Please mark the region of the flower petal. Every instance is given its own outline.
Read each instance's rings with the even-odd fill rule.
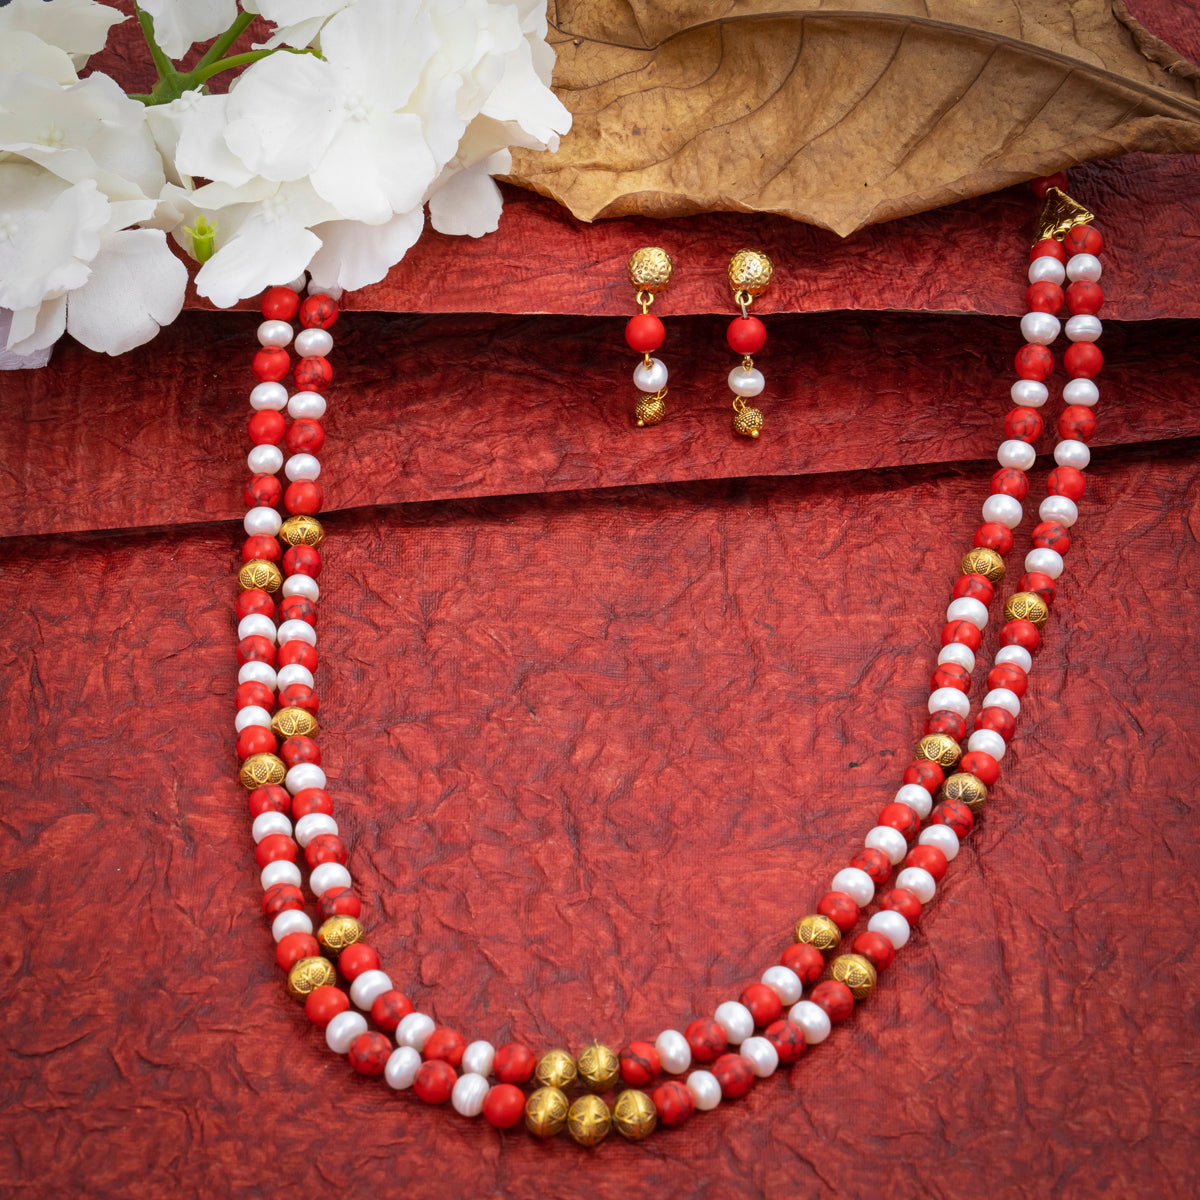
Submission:
[[[417,241],[424,226],[424,211],[420,205],[410,211],[399,214],[383,224],[372,226],[353,221],[337,221],[318,225],[314,231],[324,243],[309,265],[309,271],[313,279],[324,285],[332,284],[347,290],[357,289],[380,281]]]
[[[303,272],[321,244],[320,239],[302,224],[267,221],[257,212],[247,218],[234,236],[223,244],[198,272],[195,281],[197,292],[222,308],[232,307],[240,299],[256,295],[267,287],[287,282]]]
[[[488,173],[469,170],[463,170],[453,174],[429,197],[430,220],[434,230],[446,234],[480,237],[497,229],[503,202],[499,188]]]
[[[57,0],[52,5],[39,0],[13,0],[0,10],[0,32],[6,33],[11,30],[23,30],[33,33],[46,42],[61,49],[71,56],[76,70],[82,69],[90,55],[104,47],[110,27],[127,19],[125,15],[108,5],[96,3],[92,0]]]
[[[7,342],[7,349],[14,354],[28,356],[47,352],[62,335],[65,328],[67,298],[63,295],[46,300],[39,305],[13,312]]]
[[[155,41],[171,60],[178,60],[184,57],[192,44],[210,40],[225,31],[238,16],[236,0],[141,0],[141,8],[152,17]]]

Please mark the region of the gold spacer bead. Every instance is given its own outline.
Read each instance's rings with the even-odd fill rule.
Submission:
[[[273,562],[260,559],[254,559],[243,564],[238,573],[238,582],[243,591],[258,588],[274,594],[282,585],[283,579],[281,571]]]
[[[595,1041],[579,1054],[577,1061],[578,1076],[583,1084],[594,1091],[608,1091],[618,1079],[620,1065],[618,1056],[612,1049]]]
[[[975,814],[983,810],[989,797],[987,787],[974,775],[967,773],[955,773],[946,778],[938,792],[938,801],[960,800]]]
[[[317,939],[322,948],[336,957],[349,946],[362,941],[365,936],[364,926],[355,918],[347,915],[335,915],[322,923],[317,932]]]
[[[627,269],[630,284],[639,291],[654,295],[662,291],[668,286],[673,270],[673,263],[666,251],[658,247],[644,247],[635,251],[629,259]]]
[[[666,417],[666,405],[663,399],[656,395],[643,395],[635,407],[635,416],[638,427],[654,426],[660,423]]]
[[[312,956],[304,958],[295,963],[288,972],[287,987],[289,994],[294,998],[302,1001],[318,987],[332,985],[336,979],[336,972],[333,964],[323,957]]]
[[[794,928],[794,938],[796,942],[812,945],[824,954],[828,954],[840,944],[842,933],[836,923],[827,916],[812,913],[800,919]]]
[[[286,764],[277,756],[270,753],[259,753],[251,756],[244,761],[239,772],[239,780],[246,789],[251,790],[264,785],[278,785],[283,783],[287,773]]]
[[[608,1107],[602,1099],[594,1095],[586,1095],[574,1101],[570,1106],[567,1119],[567,1125],[570,1135],[578,1144],[589,1147],[598,1144],[608,1135],[612,1125],[612,1118]]]
[[[526,1126],[536,1137],[547,1138],[555,1136],[562,1130],[568,1120],[569,1106],[567,1098],[563,1091],[554,1087],[542,1087],[532,1093],[525,1103],[524,1116]]]
[[[929,734],[919,740],[914,750],[914,757],[919,760],[927,760],[936,763],[944,769],[950,769],[957,765],[962,755],[960,744],[947,734]]]
[[[774,265],[768,256],[763,252],[751,249],[741,249],[735,253],[729,264],[728,271],[729,282],[734,292],[745,292],[751,297],[761,296],[768,288],[774,275]]]
[[[862,955],[852,953],[838,956],[831,965],[831,976],[848,987],[857,1002],[866,998],[872,993],[877,981],[877,972],[872,963]]]
[[[271,729],[278,737],[304,736],[312,738],[317,736],[319,728],[316,718],[304,708],[288,707],[277,711],[272,718]]]
[[[763,412],[755,408],[744,407],[734,411],[733,422],[734,431],[740,435],[754,438],[759,436],[764,420]]]
[[[540,1056],[535,1069],[535,1077],[538,1083],[545,1087],[565,1089],[575,1082],[577,1075],[577,1067],[574,1059],[563,1049],[553,1049]]]
[[[1032,592],[1018,592],[1013,594],[1005,604],[1003,612],[1005,620],[1022,619],[1030,621],[1040,630],[1046,623],[1049,616],[1049,607],[1040,596]]]
[[[960,565],[961,575],[981,574],[994,584],[998,583],[1004,578],[1005,570],[1003,559],[996,551],[985,547],[977,547],[968,551],[962,558]]]
[[[316,547],[322,543],[325,535],[322,524],[314,517],[306,514],[296,514],[283,521],[278,536],[279,540],[290,546],[305,545]]]
[[[632,1141],[642,1141],[652,1133],[657,1123],[657,1111],[653,1102],[647,1094],[639,1090],[630,1089],[621,1092],[618,1096],[612,1111],[612,1122],[624,1137]]]

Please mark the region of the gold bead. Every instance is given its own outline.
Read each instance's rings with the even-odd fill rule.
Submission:
[[[346,915],[336,915],[324,921],[317,931],[317,939],[322,948],[336,957],[347,947],[363,940],[365,933],[364,927],[356,918]]]
[[[977,547],[968,551],[962,558],[960,565],[961,575],[981,574],[994,584],[999,582],[1004,578],[1005,570],[1003,559],[996,551],[985,547]]]
[[[597,1144],[605,1138],[609,1132],[612,1124],[611,1114],[605,1102],[595,1095],[586,1095],[573,1102],[569,1109],[567,1120],[568,1130],[571,1136],[578,1144],[589,1147]]]
[[[914,757],[919,760],[927,760],[936,763],[944,769],[950,769],[957,765],[962,753],[958,743],[947,734],[929,734],[920,739],[914,750]]]
[[[729,282],[735,293],[744,292],[753,298],[762,295],[770,285],[774,272],[774,265],[767,255],[760,251],[749,249],[740,249],[731,259],[728,270]]]
[[[847,986],[856,1000],[866,999],[874,989],[877,979],[876,969],[868,959],[861,955],[852,953],[838,956],[831,965],[831,973],[834,978]]]
[[[804,917],[796,924],[794,931],[795,942],[812,945],[824,954],[828,954],[840,944],[842,932],[833,920],[823,915],[812,914]]]
[[[575,1061],[564,1049],[553,1049],[542,1055],[535,1068],[535,1077],[538,1083],[545,1087],[565,1089],[575,1082],[577,1075],[577,1067]]]
[[[961,800],[974,813],[980,812],[986,804],[988,797],[987,788],[977,777],[968,773],[955,773],[946,778],[938,792],[938,801]]]
[[[594,1091],[606,1091],[617,1081],[620,1065],[618,1055],[610,1048],[597,1042],[589,1046],[578,1056],[577,1063],[578,1075],[583,1084]]]
[[[658,425],[666,416],[666,406],[664,400],[654,395],[643,395],[635,407],[635,416],[638,427],[644,427]]]
[[[628,261],[628,277],[632,286],[639,291],[655,295],[666,288],[672,276],[673,264],[669,255],[659,247],[644,247],[635,251]]]
[[[1049,618],[1049,608],[1040,596],[1032,592],[1018,592],[1013,594],[1005,604],[1003,612],[1005,620],[1022,619],[1029,621],[1041,630]]]
[[[553,1137],[560,1132],[567,1122],[569,1107],[566,1095],[559,1088],[546,1086],[534,1091],[528,1098],[525,1105],[525,1123],[530,1132],[541,1138]]]
[[[319,987],[332,985],[336,979],[336,972],[333,964],[324,958],[315,956],[303,958],[296,962],[288,972],[287,985],[289,993],[293,998],[303,1001],[307,995]]]
[[[305,514],[296,514],[283,521],[278,536],[280,540],[292,546],[301,544],[316,547],[322,543],[325,535],[321,524],[315,517]]]
[[[733,427],[735,432],[743,436],[758,437],[763,425],[763,413],[756,408],[742,407],[735,410],[733,418]]]
[[[258,588],[274,594],[282,585],[282,573],[274,563],[266,560],[255,559],[243,564],[238,573],[238,581],[242,590]]]
[[[278,785],[283,783],[287,772],[286,766],[280,758],[271,753],[260,753],[248,757],[243,763],[239,773],[240,781],[246,789],[251,790],[264,785]]]
[[[612,1111],[612,1122],[623,1136],[632,1141],[641,1141],[652,1133],[657,1123],[657,1112],[654,1104],[648,1095],[640,1090],[630,1089],[621,1092],[618,1096]]]
[[[319,728],[316,718],[304,708],[288,707],[278,711],[272,718],[271,729],[278,737],[304,736],[312,738],[317,736]]]

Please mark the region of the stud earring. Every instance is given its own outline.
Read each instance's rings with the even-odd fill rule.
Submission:
[[[625,337],[630,348],[643,355],[643,359],[633,372],[634,385],[643,393],[636,406],[634,416],[638,427],[658,425],[666,415],[665,397],[668,372],[662,361],[650,355],[663,344],[665,333],[662,322],[649,311],[656,296],[668,286],[673,270],[672,259],[663,249],[655,247],[645,247],[634,252],[628,263],[628,278],[636,293],[636,301],[641,307],[641,313],[631,318],[626,326]]]
[[[767,290],[773,277],[774,267],[767,255],[757,250],[742,249],[735,254],[729,264],[728,275],[735,302],[742,312],[728,327],[727,340],[731,349],[742,356],[742,362],[729,373],[728,382],[733,394],[733,427],[736,433],[754,438],[759,437],[763,424],[763,414],[759,409],[746,406],[746,400],[760,395],[765,385],[764,376],[754,366],[752,355],[763,348],[767,333],[761,321],[748,313],[753,300]]]

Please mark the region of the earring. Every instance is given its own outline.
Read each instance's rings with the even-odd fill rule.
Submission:
[[[641,313],[631,318],[626,326],[625,337],[630,348],[643,355],[643,360],[633,371],[633,383],[643,393],[635,408],[635,420],[638,427],[658,425],[666,415],[665,397],[668,375],[667,368],[659,359],[651,357],[651,352],[660,349],[666,335],[662,322],[649,311],[655,297],[667,287],[673,271],[672,259],[664,250],[656,247],[645,247],[634,252],[628,263],[628,278],[636,293],[636,301],[641,307]]]
[[[733,394],[733,427],[736,433],[754,438],[759,437],[763,422],[762,411],[746,406],[746,399],[758,396],[765,387],[764,377],[754,366],[752,355],[764,347],[766,336],[765,328],[759,319],[748,314],[754,299],[763,294],[770,285],[774,272],[773,264],[766,254],[756,250],[742,249],[735,254],[729,263],[728,278],[741,314],[732,321],[727,330],[727,341],[733,351],[742,355],[742,362],[729,373],[728,382]]]

